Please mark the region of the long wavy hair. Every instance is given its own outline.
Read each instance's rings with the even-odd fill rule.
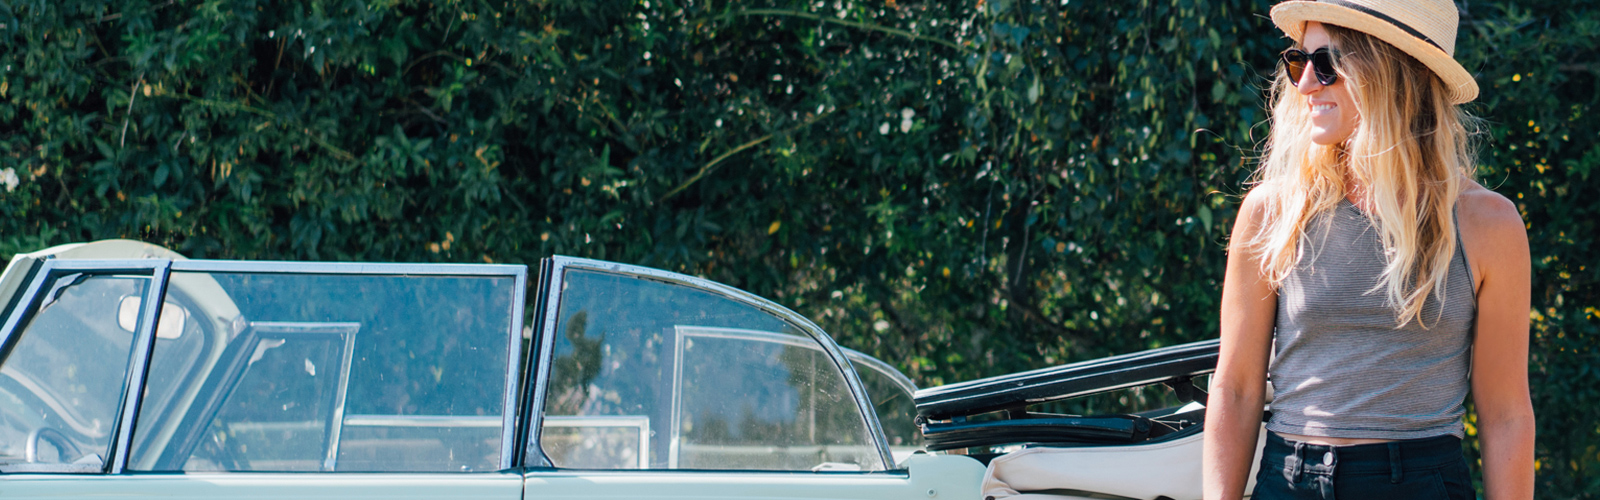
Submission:
[[[1369,293],[1383,292],[1397,316],[1397,328],[1415,320],[1427,327],[1420,314],[1429,294],[1443,303],[1449,264],[1457,247],[1454,207],[1458,196],[1475,171],[1474,139],[1481,127],[1477,119],[1449,101],[1443,82],[1420,62],[1390,44],[1357,31],[1324,24],[1337,48],[1336,72],[1353,99],[1360,120],[1350,138],[1342,144],[1323,146],[1311,142],[1311,120],[1307,97],[1297,92],[1281,64],[1269,93],[1272,109],[1271,133],[1264,145],[1263,158],[1252,182],[1267,189],[1264,225],[1246,245],[1260,256],[1263,271],[1274,287],[1281,286],[1307,250],[1301,242],[1316,215],[1334,208],[1354,188],[1363,186],[1368,209],[1363,211],[1372,222],[1385,250],[1386,266],[1377,285]]]

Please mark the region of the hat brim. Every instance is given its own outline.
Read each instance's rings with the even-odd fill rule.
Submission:
[[[1470,73],[1449,54],[1442,49],[1409,33],[1392,23],[1351,8],[1333,4],[1308,1],[1292,1],[1279,4],[1271,10],[1271,17],[1275,25],[1287,35],[1298,43],[1303,41],[1305,22],[1316,21],[1362,32],[1376,37],[1398,48],[1421,62],[1441,78],[1449,94],[1449,101],[1453,104],[1460,104],[1472,101],[1479,93],[1479,87]]]

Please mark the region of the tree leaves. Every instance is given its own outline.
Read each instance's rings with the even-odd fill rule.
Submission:
[[[1226,239],[1265,128],[1262,91],[1286,42],[1264,17],[1271,2],[1250,0],[1008,1],[806,3],[780,0],[730,4],[673,1],[419,2],[322,1],[309,3],[136,0],[122,3],[25,1],[0,6],[0,165],[18,176],[15,188],[0,194],[5,254],[73,241],[126,237],[161,243],[193,257],[524,262],[559,253],[617,260],[706,276],[777,300],[818,321],[844,344],[884,358],[926,386],[1214,337]],[[1535,261],[1535,394],[1543,434],[1567,434],[1600,418],[1584,367],[1597,362],[1594,268],[1590,268],[1597,177],[1595,28],[1600,15],[1566,1],[1465,3],[1457,53],[1485,90],[1468,109],[1488,118],[1483,183],[1514,199],[1529,221]],[[1597,438],[1541,444],[1541,490],[1557,496],[1593,496]]]

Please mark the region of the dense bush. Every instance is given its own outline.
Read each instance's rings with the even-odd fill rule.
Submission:
[[[1214,337],[1225,236],[1265,127],[1261,88],[1284,41],[1265,19],[1266,0],[1026,1],[525,1],[7,0],[0,7],[0,235],[0,254],[67,242],[127,236],[163,244],[197,258],[530,262],[555,253],[625,261],[702,275],[769,296],[817,319],[845,344],[884,357],[927,385]],[[1552,497],[1600,497],[1597,271],[1587,269],[1595,227],[1596,114],[1600,13],[1581,1],[1464,2],[1460,56],[1485,90],[1471,109],[1490,120],[1482,164],[1483,182],[1517,201],[1530,225],[1535,271],[1533,361],[1541,491]]]

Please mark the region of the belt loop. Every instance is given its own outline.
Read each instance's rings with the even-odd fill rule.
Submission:
[[[1305,456],[1304,449],[1305,443],[1297,441],[1294,444],[1293,483],[1298,484],[1302,477],[1304,470]]]
[[[1402,481],[1403,475],[1399,442],[1389,442],[1387,444],[1389,455],[1389,459],[1391,471],[1391,483],[1397,484]]]

